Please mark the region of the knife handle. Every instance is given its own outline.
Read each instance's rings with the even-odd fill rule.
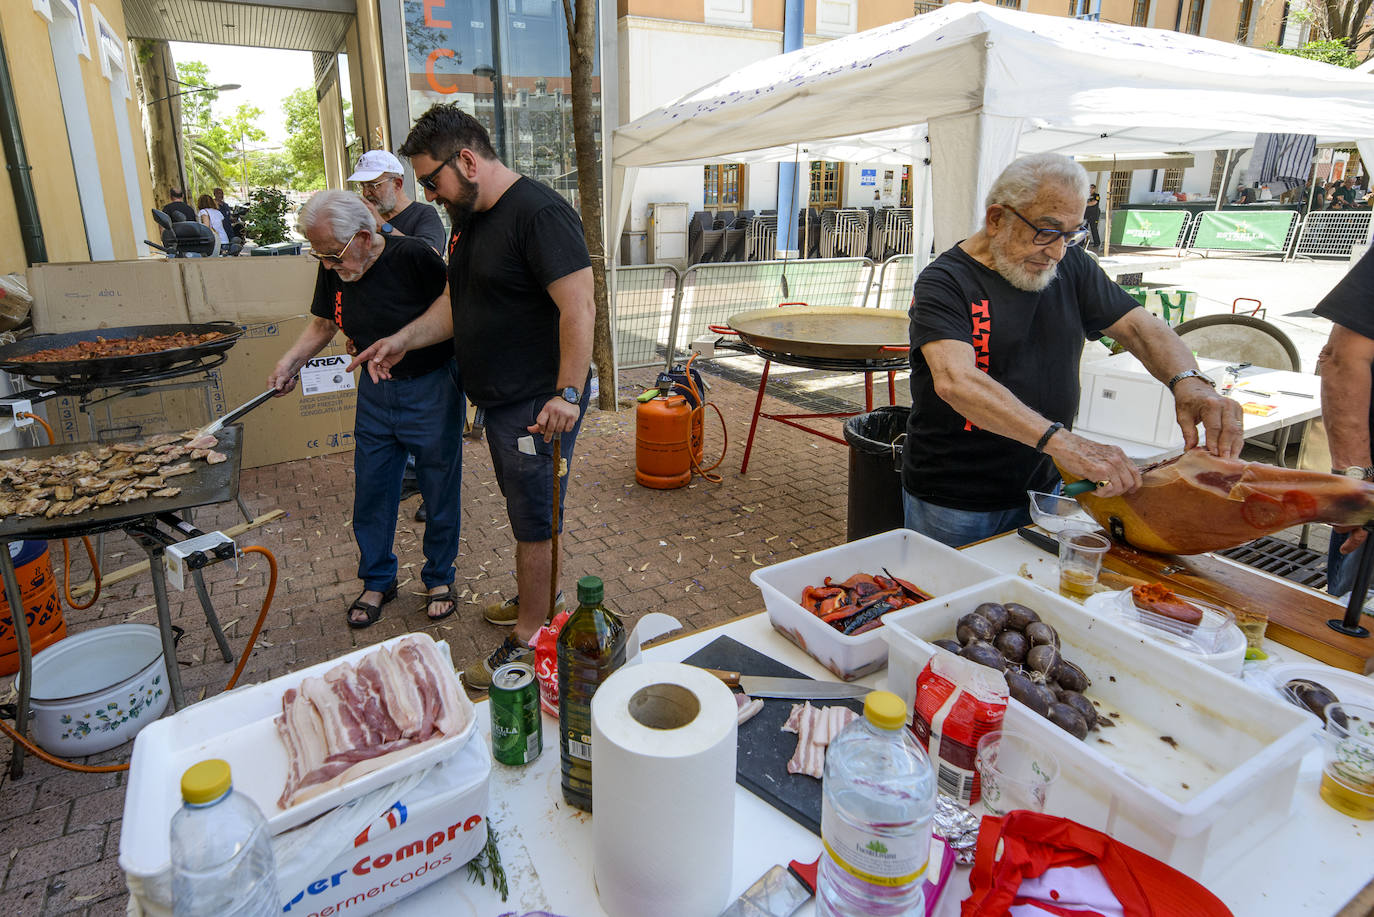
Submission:
[[[721,670],[702,667],[704,671],[718,678],[728,686],[734,688],[738,688],[740,684],[741,673],[736,671]]]

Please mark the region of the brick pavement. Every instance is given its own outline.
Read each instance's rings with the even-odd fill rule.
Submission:
[[[565,527],[562,583],[570,594],[579,575],[598,574],[605,580],[608,602],[632,618],[652,610],[673,614],[689,629],[710,626],[763,607],[749,576],[753,569],[840,543],[846,524],[847,449],[777,423],[761,422],[748,475],[738,469],[755,392],[745,360],[730,360],[744,369],[727,380],[708,371],[711,395],[726,417],[730,442],[721,485],[698,479],[675,491],[652,491],[634,484],[634,416],[631,398],[654,378],[648,369],[624,374],[620,413],[589,412],[574,460]],[[355,632],[345,626],[344,607],[359,591],[351,530],[352,456],[331,456],[250,470],[242,474],[241,493],[255,514],[280,507],[288,515],[239,538],[240,545],[259,544],[276,554],[281,574],[270,615],[241,682],[264,680],[412,630],[426,630],[449,643],[459,666],[495,647],[504,633],[481,619],[481,606],[514,593],[514,550],[486,448],[465,449],[462,533],[457,585],[463,601],[458,614],[437,625],[425,623],[419,578],[421,526],[410,520],[417,500],[402,504],[396,550],[401,566],[401,594],[373,628]],[[20,780],[8,778],[8,754],[0,754],[0,871],[11,915],[123,915],[127,898],[117,861],[126,774],[75,774],[30,759]],[[234,668],[219,658],[193,591],[172,594],[174,621],[188,630],[177,651],[188,700],[218,693]],[[236,570],[224,563],[205,571],[213,603],[236,651],[246,638],[266,592],[267,563],[252,554]],[[151,585],[145,573],[109,587],[92,610],[67,613],[69,633],[123,621],[155,622]],[[105,567],[112,572],[145,556],[124,535],[107,538]],[[226,528],[242,521],[231,504],[202,510],[195,522],[204,529]],[[854,381],[816,374],[810,385],[780,385],[777,390],[796,402],[812,390]],[[707,415],[707,457],[720,454],[719,422]],[[131,745],[86,760],[100,764],[127,760]],[[769,397],[765,410],[798,410],[797,406]],[[76,561],[76,581],[86,577],[85,557]],[[839,434],[840,421],[822,421]]]

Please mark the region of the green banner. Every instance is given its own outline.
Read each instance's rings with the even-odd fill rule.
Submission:
[[[1242,213],[1232,211],[1204,212],[1192,246],[1194,249],[1259,252],[1283,252],[1289,230],[1296,216],[1293,211]]]
[[[1115,247],[1135,247],[1168,248],[1176,247],[1186,221],[1191,216],[1186,210],[1120,210],[1112,213],[1111,244]]]

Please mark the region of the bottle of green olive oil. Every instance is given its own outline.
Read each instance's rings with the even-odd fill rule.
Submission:
[[[604,587],[600,577],[586,576],[578,580],[577,591],[579,606],[567,620],[559,634],[557,642],[561,775],[563,795],[569,804],[588,812],[592,811],[592,746],[590,705],[595,691],[625,661],[627,634],[623,621],[603,605]]]

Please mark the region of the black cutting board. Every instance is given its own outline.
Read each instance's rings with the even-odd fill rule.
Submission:
[[[788,774],[787,764],[796,750],[797,734],[780,730],[790,714],[792,705],[807,702],[801,699],[762,698],[763,709],[738,729],[737,782],[819,837],[822,795],[821,780],[805,775]],[[805,675],[726,636],[721,636],[684,660],[686,664],[739,672],[744,675],[797,678],[807,679]],[[844,705],[857,712],[862,712],[862,698],[842,700],[810,700],[812,706]]]

